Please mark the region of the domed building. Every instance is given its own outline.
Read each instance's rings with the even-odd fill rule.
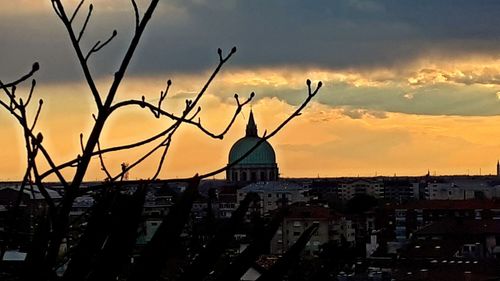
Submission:
[[[278,178],[278,167],[276,161],[276,156],[273,147],[266,141],[264,141],[254,150],[237,164],[227,170],[227,180],[235,182],[276,181]],[[257,127],[251,110],[246,130],[246,135],[235,143],[230,150],[228,164],[233,163],[242,157],[261,140],[257,133]]]

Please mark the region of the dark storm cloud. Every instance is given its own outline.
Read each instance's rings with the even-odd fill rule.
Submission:
[[[298,1],[290,0],[272,1],[259,0],[255,1],[202,1],[198,3],[188,2],[185,6],[190,19],[180,30],[160,30],[164,25],[156,23],[151,34],[159,35],[154,39],[155,51],[151,52],[149,48],[143,48],[150,54],[166,53],[166,56],[159,56],[153,65],[145,63],[154,60],[150,59],[138,62],[138,67],[145,70],[151,67],[159,70],[166,66],[186,68],[207,67],[214,58],[214,50],[218,47],[229,47],[235,44],[241,49],[231,65],[246,66],[281,65],[318,66],[330,68],[370,67],[391,66],[407,62],[428,52],[433,52],[442,55],[455,55],[481,53],[494,54],[499,50],[500,20],[496,13],[500,8],[500,2],[488,1],[358,1],[351,0],[329,1]]]
[[[291,0],[219,1],[198,1],[162,2],[132,63],[131,73],[138,75],[147,75],[159,73],[197,71],[211,67],[216,63],[216,48],[221,47],[227,50],[235,44],[240,50],[231,63],[231,67],[303,66],[320,67],[340,69],[349,68],[389,67],[406,63],[429,52],[445,56],[476,54],[495,54],[499,51],[500,19],[496,12],[500,10],[500,2],[483,0],[474,1],[448,0],[437,1],[431,0],[412,1],[398,0],[375,1],[343,0],[332,1],[328,0],[308,1]],[[0,73],[3,77],[20,72],[34,60],[39,60],[45,68],[41,76],[49,80],[62,80],[80,78],[73,55],[62,27],[54,15],[47,12],[28,17],[11,15],[1,18],[0,32],[2,39],[0,46],[1,62]],[[119,29],[119,38],[101,54],[92,59],[97,76],[112,73],[123,52],[125,42],[129,39],[133,21],[131,11],[125,9],[127,1],[112,3],[120,8],[115,10],[99,9],[99,1],[95,1],[96,13],[85,41],[88,46],[110,34],[113,28]]]

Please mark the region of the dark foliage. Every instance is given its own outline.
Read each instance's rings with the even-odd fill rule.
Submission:
[[[304,248],[311,237],[318,228],[318,224],[313,224],[306,229],[299,238],[296,242],[270,269],[259,277],[256,281],[272,281],[281,280],[283,277],[293,265],[297,263],[300,257],[300,254]]]
[[[224,280],[240,280],[240,278],[253,264],[257,258],[267,250],[269,243],[278,229],[287,212],[286,208],[276,212],[276,213],[266,227],[259,231],[252,243],[230,264],[227,269],[218,276],[217,280],[223,281]]]
[[[347,202],[346,207],[346,211],[347,213],[356,214],[361,214],[377,206],[378,202],[378,200],[374,197],[370,195],[364,194],[357,194],[351,199]]]

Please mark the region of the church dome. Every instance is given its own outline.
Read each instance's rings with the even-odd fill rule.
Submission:
[[[266,140],[242,160],[237,165],[272,165],[276,163],[276,158],[274,150],[270,144]],[[232,147],[229,154],[229,163],[233,163],[240,158],[259,142],[261,138],[253,136],[246,136],[237,141]]]
[[[251,110],[246,128],[246,135],[235,143],[232,147],[229,153],[228,166],[240,159],[242,160],[233,165],[226,171],[228,180],[232,182],[246,182],[269,181],[274,181],[278,179],[279,173],[278,167],[276,161],[275,151],[269,143],[258,136],[255,121]],[[254,146],[256,148],[246,155]],[[245,158],[241,159],[243,155]]]

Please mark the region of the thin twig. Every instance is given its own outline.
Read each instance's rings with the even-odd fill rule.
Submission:
[[[103,159],[102,154],[99,154],[99,158],[101,167],[101,170],[106,174],[107,180],[111,180],[112,178],[111,174],[109,173],[108,169],[107,169]],[[98,140],[97,145],[97,147],[99,151],[101,150],[100,147],[100,143]]]
[[[107,45],[117,34],[117,32],[115,29],[112,34],[105,42],[101,44],[101,41],[96,42],[96,43],[90,50],[87,54],[84,59],[85,61],[89,61],[88,60],[92,54],[97,52]]]
[[[36,126],[41,110],[42,109],[43,101],[41,98],[39,101],[39,106],[38,106],[36,114],[34,120],[30,129],[30,131],[33,131],[35,126]]]
[[[153,105],[142,100],[131,100],[119,102],[109,108],[108,116],[118,109],[131,105],[137,105],[141,107],[147,107],[154,110],[158,110],[162,114],[174,120],[186,122],[194,124],[197,123],[189,120],[186,117],[193,108],[195,108],[198,102],[201,98],[222,67],[237,50],[234,46],[226,57],[221,57],[219,63],[201,89],[194,100],[185,112],[184,112],[186,116],[176,117],[175,115],[162,110]],[[101,151],[92,151],[89,156],[92,157],[97,155],[100,153],[104,154],[107,153],[134,148],[150,143],[166,135],[177,126],[174,124],[168,128],[153,136],[143,140],[133,143],[105,149]],[[56,167],[52,167],[48,170],[41,174],[42,179],[57,171],[72,166],[80,162],[82,158],[80,157],[64,163]],[[232,122],[233,124],[235,117],[233,117]],[[216,137],[218,135],[212,134]]]
[[[259,141],[240,157],[234,161],[218,169],[199,176],[201,180],[202,179],[209,178],[218,174],[236,165],[249,155],[262,144],[274,136],[278,132],[284,128],[291,120],[301,115],[301,111],[304,109],[319,91],[322,86],[322,81],[318,82],[317,86],[313,91],[310,86],[311,84],[310,80],[307,80],[308,90],[308,95],[299,107],[287,118],[281,123],[268,135],[266,130],[262,136]],[[150,180],[151,183],[159,183],[182,182],[188,182],[192,180],[192,178],[175,178],[177,179],[155,180]],[[90,188],[81,194],[82,195],[88,192],[99,190],[103,188],[104,186],[97,185]],[[129,181],[125,184],[131,185],[145,182],[142,180],[139,181]],[[152,154],[153,150],[148,153],[148,156]],[[118,186],[122,184],[114,183]],[[157,146],[156,149],[161,146]]]
[[[301,115],[301,112],[305,107],[318,92],[322,85],[322,81],[318,82],[316,89],[312,91],[310,86],[311,82],[308,78],[307,82],[308,88],[308,96],[298,108],[286,119],[269,134],[267,134],[267,130],[261,139],[251,148],[239,158],[223,167],[208,173],[200,175],[201,178],[208,178],[216,175],[232,167],[241,161],[253,152],[260,145],[264,142],[271,138],[285,126],[293,119]]]
[[[140,21],[140,17],[138,8],[137,4],[135,0],[131,0],[134,11],[135,25],[136,32],[139,26]]]
[[[36,62],[32,65],[32,68],[28,73],[24,75],[20,78],[12,82],[1,85],[0,84],[0,88],[5,88],[3,89],[9,88],[13,86],[17,85],[24,81],[33,76],[35,72],[36,72],[40,69],[39,64],[40,63]]]
[[[93,5],[91,4],[90,3],[89,8],[86,18],[82,27],[77,38],[77,42],[81,42],[80,41],[86,29],[88,23],[90,19],[93,9]]]
[[[78,12],[81,7],[85,1],[86,0],[81,0],[80,2],[74,11],[69,21],[71,23],[72,23]]]
[[[27,107],[30,102],[34,91],[34,89],[36,85],[36,80],[34,79],[33,78],[29,94],[25,104]]]
[[[60,0],[52,0],[53,5],[56,12],[59,16],[67,31],[76,54],[85,77],[87,83],[90,89],[96,103],[97,108],[100,109],[102,106],[102,101],[99,92],[90,72],[89,68],[83,54],[76,36],[71,24],[66,14],[63,6]]]
[[[79,139],[80,141],[80,147],[83,154],[84,148],[83,137],[83,133],[80,133]]]
[[[58,7],[56,2],[55,0],[51,0],[51,2],[53,9],[58,17],[61,19],[62,19],[62,14]]]

